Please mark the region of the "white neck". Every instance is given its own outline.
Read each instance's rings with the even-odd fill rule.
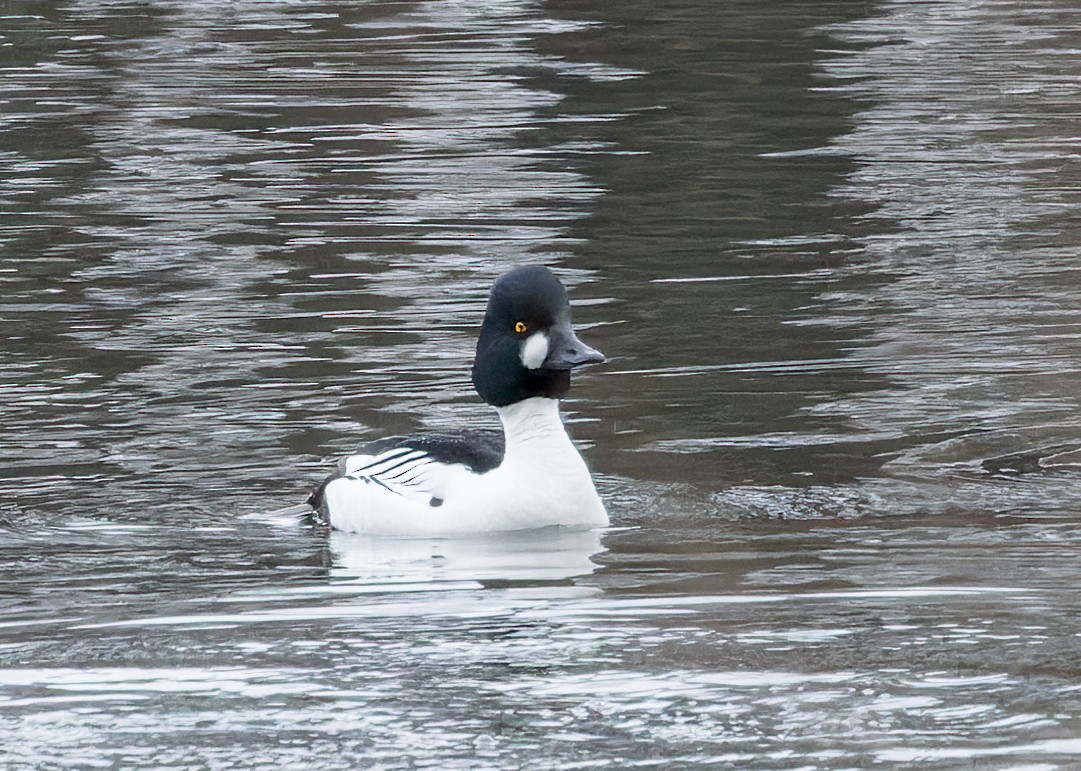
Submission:
[[[547,452],[555,448],[563,449],[571,443],[560,417],[558,400],[541,397],[533,397],[508,406],[497,408],[503,427],[506,440],[506,453],[508,458],[523,452],[539,451]]]

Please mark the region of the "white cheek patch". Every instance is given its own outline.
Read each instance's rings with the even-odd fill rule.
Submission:
[[[521,346],[520,352],[520,356],[522,363],[527,369],[534,370],[541,366],[548,355],[549,347],[549,338],[544,332],[537,332],[528,337]]]

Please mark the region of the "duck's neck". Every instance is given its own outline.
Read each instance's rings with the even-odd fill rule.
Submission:
[[[534,397],[503,407],[497,408],[502,422],[506,441],[506,454],[508,458],[533,452],[552,453],[557,450],[565,451],[569,448],[577,455],[560,417],[558,400],[544,397]]]

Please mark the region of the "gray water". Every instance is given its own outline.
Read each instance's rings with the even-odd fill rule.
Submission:
[[[1075,768],[1081,765],[1081,387],[1081,13],[1071,1],[616,2],[84,2],[0,2],[0,763],[4,768],[629,768]],[[468,384],[473,341],[491,279],[524,261],[551,264],[570,287],[582,336],[610,360],[579,375],[564,408],[614,520],[607,533],[540,532],[455,540],[388,541],[326,532],[276,510],[300,501],[338,455],[380,435],[495,421]]]

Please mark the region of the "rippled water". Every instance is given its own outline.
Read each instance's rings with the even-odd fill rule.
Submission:
[[[1081,460],[1078,106],[1081,102],[1081,12],[1064,0],[804,3],[388,2],[134,2],[0,3],[0,536],[0,755],[6,768],[710,767],[753,768],[1072,768],[1080,762]],[[276,510],[301,500],[335,456],[384,433],[493,422],[467,380],[474,336],[490,280],[524,261],[552,264],[571,288],[584,338],[611,358],[579,377],[565,409],[614,519],[610,532],[508,534],[468,540],[394,541],[323,532]]]

